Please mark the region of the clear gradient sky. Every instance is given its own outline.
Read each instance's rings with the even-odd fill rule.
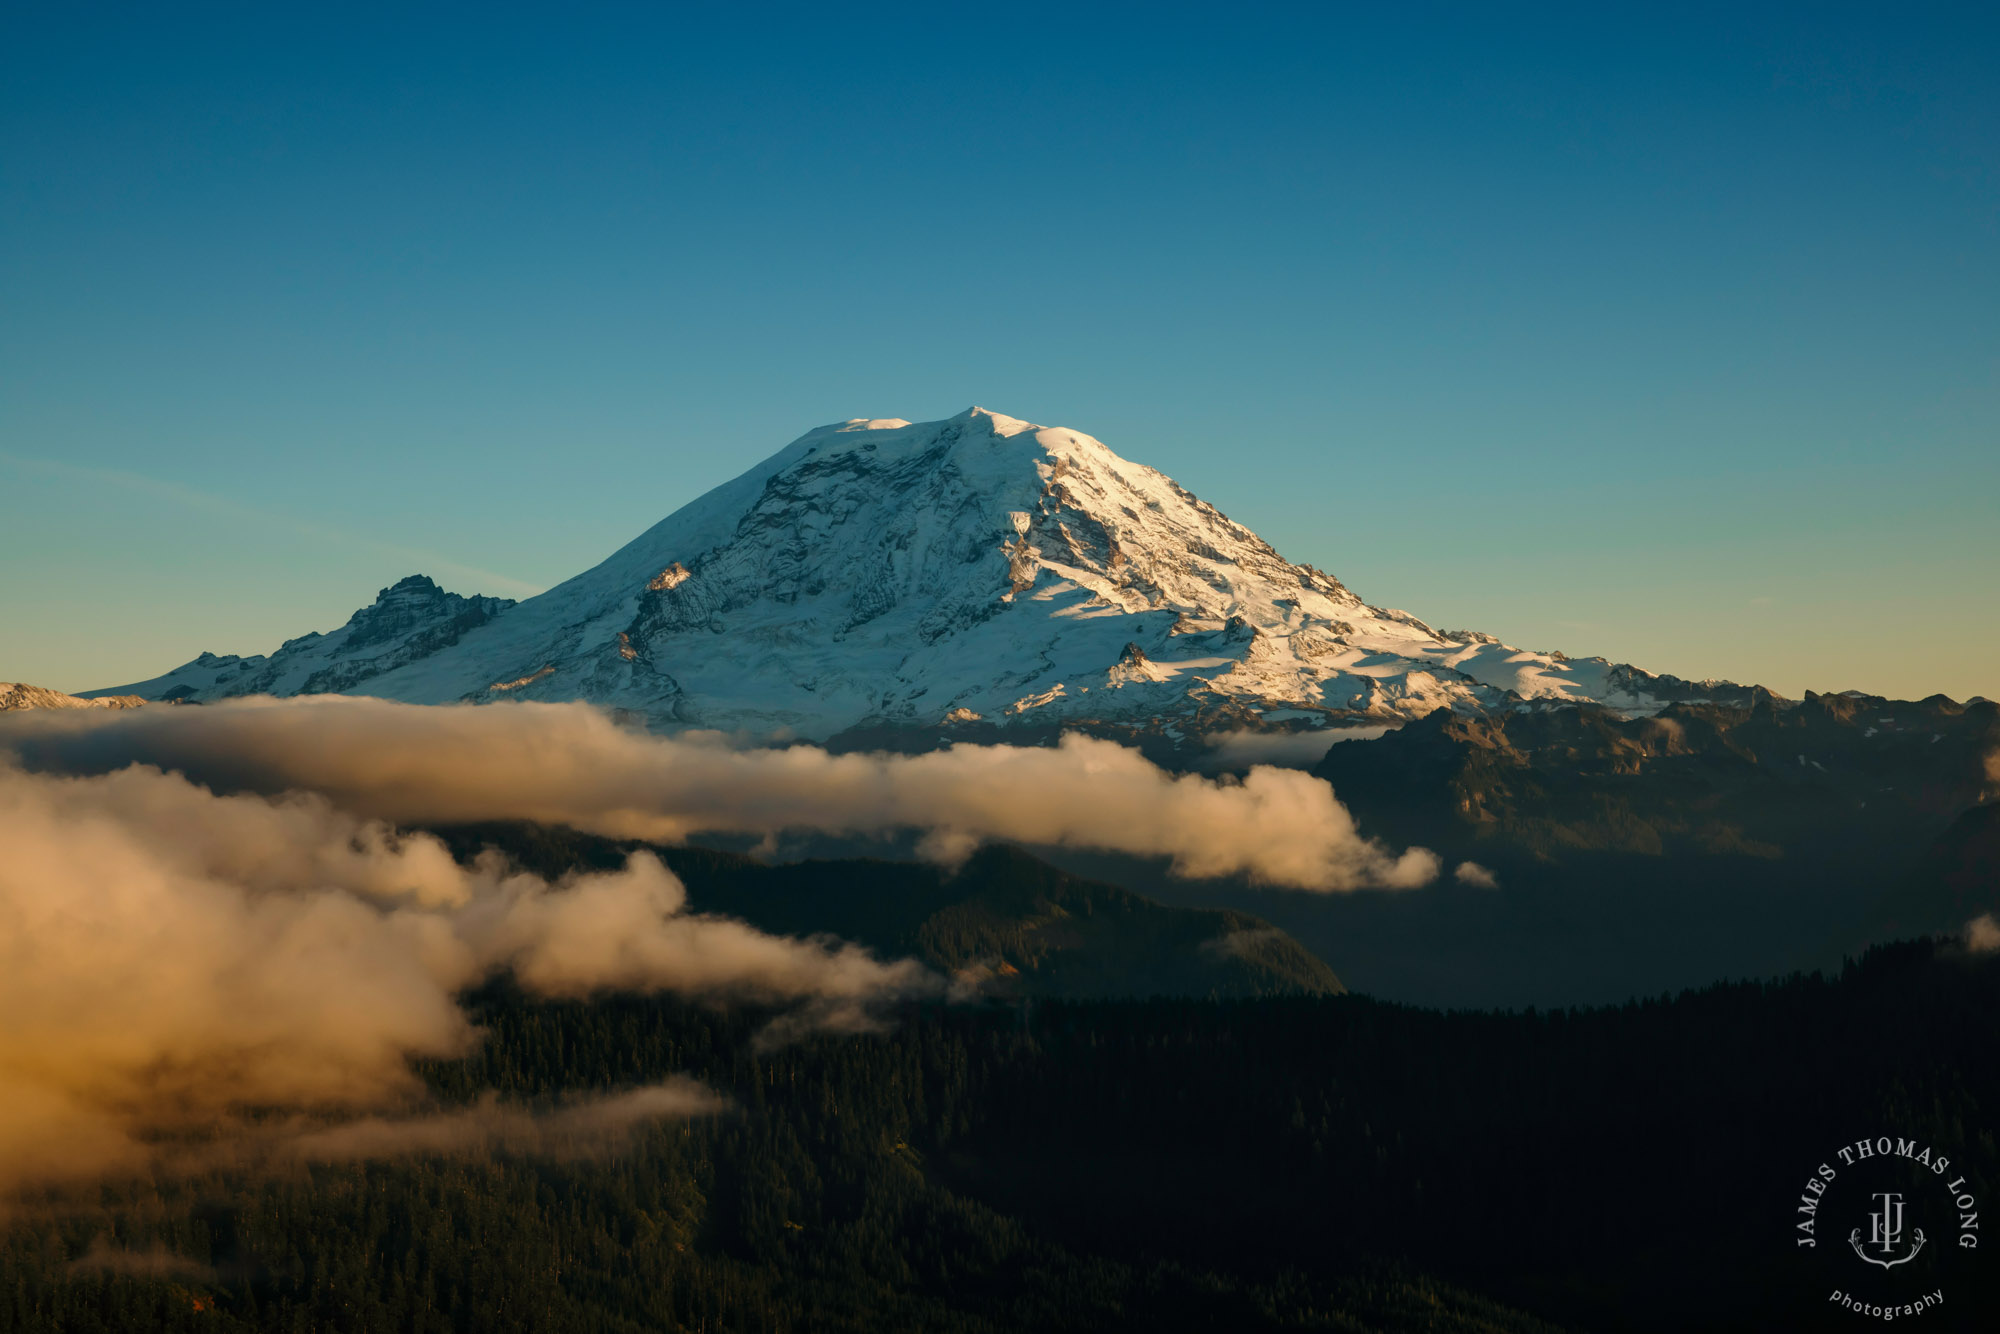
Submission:
[[[1053,6],[11,5],[0,11],[0,677],[77,690],[153,675],[202,651],[258,652],[343,619],[400,575],[424,571],[454,590],[520,596],[586,568],[668,512],[818,424],[854,416],[944,417],[972,404],[1097,435],[1379,603],[1532,646],[1777,688],[2000,695],[2000,6],[1980,5],[1067,5]]]

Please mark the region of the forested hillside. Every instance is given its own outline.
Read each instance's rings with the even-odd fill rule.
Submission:
[[[1863,1268],[1836,1246],[1800,1253],[1792,1233],[1799,1184],[1839,1146],[1876,1133],[1916,1137],[1948,1153],[1982,1202],[2000,1185],[2000,962],[1926,944],[1879,950],[1836,977],[1724,986],[1644,1004],[1557,1013],[1437,1013],[1347,997],[1101,1002],[1024,1001],[911,1009],[891,1032],[759,1047],[760,1014],[627,998],[544,1004],[496,986],[473,998],[489,1037],[476,1057],[424,1069],[438,1099],[467,1103],[489,1090],[537,1103],[689,1073],[728,1095],[730,1111],[655,1125],[609,1155],[418,1157],[256,1174],[223,1170],[18,1200],[0,1246],[0,1326],[14,1330],[978,1330],[1119,1328],[1445,1330],[1812,1328],[1831,1287],[1859,1290]],[[1947,1292],[1923,1328],[1976,1329],[1998,1301],[1990,1259],[1946,1238],[1899,1275]]]

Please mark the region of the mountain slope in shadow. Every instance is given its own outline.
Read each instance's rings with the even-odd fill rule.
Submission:
[[[1260,918],[1238,911],[1167,906],[1131,891],[1068,873],[1010,846],[983,847],[955,870],[926,863],[850,858],[771,864],[737,852],[621,841],[521,821],[442,826],[433,830],[463,860],[490,846],[544,877],[621,866],[631,850],[653,851],[686,884],[692,909],[739,918],[767,932],[797,936],[828,934],[860,943],[885,956],[913,956],[947,973],[968,975],[990,994],[1080,998],[1168,996],[1207,997],[1338,994],[1346,990],[1332,968],[1296,940]]]
[[[1309,895],[1222,881],[1175,881],[1164,864],[1056,849],[1037,852],[1071,871],[1124,884],[1173,904],[1225,905],[1266,918],[1338,965],[1348,985],[1368,994],[1434,1006],[1598,1005],[1712,982],[1837,966],[1842,957],[1902,935],[1962,930],[1969,917],[2000,904],[2000,886],[1974,893],[1973,826],[1953,843],[1949,831],[1997,794],[1985,766],[2000,745],[2000,707],[1988,701],[1896,701],[1852,693],[1813,695],[1795,705],[1761,694],[1747,705],[1676,704],[1649,718],[1586,706],[1475,717],[1439,711],[1381,737],[1334,744],[1314,771],[1354,813],[1361,831],[1394,847],[1429,846],[1450,865],[1469,860],[1496,872],[1497,889],[1445,880],[1426,890]],[[1921,889],[1912,870],[1941,839],[1940,860]],[[1937,882],[1952,856],[1971,858],[1947,885]],[[1885,895],[1907,884],[1900,913],[1881,908]]]

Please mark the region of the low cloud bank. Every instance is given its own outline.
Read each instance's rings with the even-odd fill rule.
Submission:
[[[617,1145],[639,1127],[664,1119],[679,1119],[720,1112],[729,1104],[698,1081],[681,1078],[616,1094],[583,1100],[544,1112],[506,1104],[490,1094],[470,1108],[405,1117],[367,1116],[325,1128],[286,1134],[266,1148],[274,1156],[308,1162],[331,1162],[390,1158],[415,1154],[486,1153],[501,1151],[559,1157],[591,1155]]]
[[[949,861],[989,838],[1169,858],[1177,874],[1192,877],[1241,875],[1258,884],[1317,891],[1415,887],[1436,879],[1440,861],[1424,848],[1397,854],[1362,835],[1326,783],[1298,771],[1255,767],[1240,781],[1169,774],[1115,743],[1072,735],[1054,749],[962,745],[922,755],[832,754],[818,748],[738,749],[717,738],[652,736],[624,730],[581,703],[422,707],[345,696],[91,714],[36,713],[8,720],[0,739],[34,769],[102,774],[137,761],[179,771],[224,791],[313,791],[358,814],[404,824],[519,817],[614,836],[673,843],[699,832],[776,836],[791,831],[853,836],[920,828],[926,854]]]
[[[1983,914],[1968,922],[1965,931],[1965,946],[1971,953],[1991,953],[2000,950],[2000,924],[1992,914]]]
[[[856,947],[767,936],[740,922],[687,914],[681,884],[651,855],[635,855],[622,870],[544,881],[489,854],[465,868],[432,837],[402,834],[313,794],[217,796],[181,776],[137,766],[86,778],[25,772],[0,756],[0,1189],[146,1165],[158,1140],[238,1135],[242,1110],[297,1113],[319,1128],[294,1144],[298,1154],[352,1155],[398,1143],[524,1145],[576,1138],[648,1117],[690,1114],[711,1105],[694,1085],[674,1084],[536,1118],[490,1105],[438,1118],[405,1115],[424,1100],[408,1059],[463,1055],[477,1036],[454,997],[466,987],[507,970],[538,995],[574,997],[609,988],[794,1005],[792,1024],[860,1028],[884,999],[940,991],[943,981],[911,960],[885,964]]]
[[[1208,771],[1239,769],[1261,764],[1290,768],[1308,769],[1318,765],[1332,746],[1342,742],[1377,739],[1395,729],[1386,725],[1290,732],[1239,730],[1220,733],[1210,738],[1208,755],[1201,766]]]
[[[101,1236],[93,1239],[85,1254],[70,1262],[67,1269],[70,1274],[114,1275],[169,1279],[177,1278],[212,1283],[219,1277],[211,1266],[171,1252],[157,1243],[143,1251],[115,1246]]]

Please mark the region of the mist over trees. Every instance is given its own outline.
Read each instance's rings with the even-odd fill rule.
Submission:
[[[1922,942],[1878,950],[1836,975],[1725,985],[1626,1006],[1557,1012],[1440,1013],[1347,996],[912,1006],[889,1033],[815,1037],[773,1050],[753,1041],[767,1015],[664,997],[551,1002],[493,983],[467,1000],[487,1039],[466,1059],[422,1063],[420,1073],[445,1107],[494,1093],[528,1107],[690,1075],[730,1101],[727,1111],[643,1127],[621,1147],[573,1157],[506,1150],[133,1180],[17,1198],[0,1250],[0,1323],[11,1329],[632,1330],[1179,1328],[1402,1330],[1817,1328],[1831,1287],[1859,1290],[1853,1257],[1794,1245],[1798,1185],[1834,1150],[1865,1134],[1892,1133],[1939,1146],[1981,1201],[2000,1183],[1991,1118],[2000,1090],[2000,961]],[[1898,1275],[1948,1293],[1926,1328],[1969,1328],[1996,1298],[1991,1264],[1944,1244]]]

